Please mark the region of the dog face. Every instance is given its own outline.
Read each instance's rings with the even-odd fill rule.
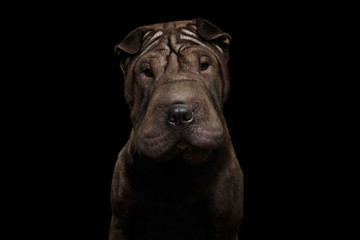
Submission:
[[[192,21],[180,21],[141,27],[134,30],[120,43],[115,48],[115,52],[120,55],[122,69],[125,76],[125,97],[129,105],[133,127],[133,136],[135,148],[143,155],[156,161],[168,160],[180,154],[199,152],[203,153],[221,146],[224,140],[224,135],[227,130],[222,111],[229,89],[229,76],[227,67],[228,53],[228,47],[231,37],[204,19],[197,19]],[[192,156],[189,161],[196,161]]]

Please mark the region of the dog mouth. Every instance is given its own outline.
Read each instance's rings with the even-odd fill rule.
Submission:
[[[184,154],[189,157],[192,153],[201,151],[206,152],[219,147],[223,143],[224,133],[222,125],[218,126],[218,128],[212,128],[209,126],[194,123],[182,128],[176,128],[167,123],[156,124],[154,131],[157,129],[157,134],[151,131],[141,134],[138,133],[136,137],[136,141],[139,151],[144,155],[156,161],[167,161]],[[142,129],[139,133],[144,133]]]
[[[180,140],[175,146],[175,148],[181,151],[191,151],[193,147],[190,145],[192,144],[190,144],[184,140]]]
[[[170,147],[164,152],[160,155],[156,156],[152,155],[143,155],[145,156],[151,160],[151,161],[160,163],[163,162],[167,162],[180,160],[187,164],[192,165],[197,165],[202,163],[205,162],[208,157],[210,152],[212,152],[208,149],[202,149],[193,145],[185,140],[181,139],[171,147]],[[157,153],[159,152],[158,150]]]

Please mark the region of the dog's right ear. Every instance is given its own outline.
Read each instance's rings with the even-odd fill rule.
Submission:
[[[123,72],[126,72],[127,66],[131,59],[133,55],[137,54],[139,51],[141,47],[143,36],[144,31],[143,28],[137,28],[128,34],[120,43],[116,45],[114,50],[115,54],[119,56],[120,58],[120,66]]]

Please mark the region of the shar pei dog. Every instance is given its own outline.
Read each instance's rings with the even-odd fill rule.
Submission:
[[[124,74],[125,83],[125,98],[129,106],[132,129],[128,142],[120,152],[114,169],[111,193],[112,215],[109,240],[201,240],[236,240],[243,214],[243,175],[233,147],[231,139],[223,113],[223,107],[229,93],[229,72],[227,66],[231,36],[203,18],[186,21],[176,21],[139,27],[128,34],[115,48],[115,53],[119,55],[121,68]]]

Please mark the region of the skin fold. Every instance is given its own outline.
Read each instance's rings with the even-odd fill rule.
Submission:
[[[232,144],[231,139],[222,110],[229,91],[228,54],[228,47],[231,37],[203,18],[189,21],[178,21],[139,27],[127,35],[124,40],[115,47],[115,51],[120,57],[120,65],[125,77],[125,96],[130,108],[130,116],[133,126],[129,140],[120,153],[114,169],[111,195],[112,215],[109,240],[160,239],[209,239],[236,240],[243,213],[243,175]]]

